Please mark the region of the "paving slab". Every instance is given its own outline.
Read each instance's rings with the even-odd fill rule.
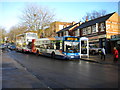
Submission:
[[[109,64],[116,65],[120,64],[120,57],[119,55],[118,62],[116,63],[113,62],[114,59],[112,54],[107,54],[105,60],[101,60],[101,56],[99,55],[91,55],[88,57],[82,57],[81,60],[85,60],[86,61],[98,63],[105,64]]]

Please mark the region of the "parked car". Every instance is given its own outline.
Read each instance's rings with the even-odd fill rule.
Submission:
[[[14,45],[12,45],[8,48],[11,50],[15,50],[16,48],[16,46]]]
[[[6,46],[8,47],[9,50],[11,46],[11,45]]]
[[[89,49],[89,53],[93,55],[98,54],[99,54],[99,51],[101,51],[101,48],[96,47],[94,44],[90,44]]]
[[[16,51],[18,52],[22,52],[23,47],[22,49],[22,47],[17,47],[16,45]]]
[[[2,44],[0,46],[1,51],[2,49],[3,51],[6,47],[6,45]]]

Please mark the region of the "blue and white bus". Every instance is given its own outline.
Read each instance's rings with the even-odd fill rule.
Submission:
[[[32,43],[32,52],[38,54],[36,55],[42,54],[40,55],[45,55],[49,56],[53,58],[69,59],[79,59],[80,57],[80,38],[75,36],[66,36],[62,37],[56,37],[48,38],[34,39]]]

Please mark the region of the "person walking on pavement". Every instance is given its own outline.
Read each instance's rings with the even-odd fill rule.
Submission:
[[[118,58],[119,54],[117,49],[116,48],[115,46],[113,51],[114,59],[114,63],[117,63],[118,62]]]
[[[105,56],[106,54],[104,46],[101,50],[101,61],[103,59],[105,62]]]

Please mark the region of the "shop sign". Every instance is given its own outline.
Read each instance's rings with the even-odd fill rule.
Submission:
[[[102,38],[106,38],[106,37],[105,33],[104,35],[95,36],[93,37],[89,37],[89,39],[97,39]]]
[[[99,35],[99,38],[106,38],[106,35]]]
[[[111,35],[111,39],[118,38],[120,38],[120,35]]]

